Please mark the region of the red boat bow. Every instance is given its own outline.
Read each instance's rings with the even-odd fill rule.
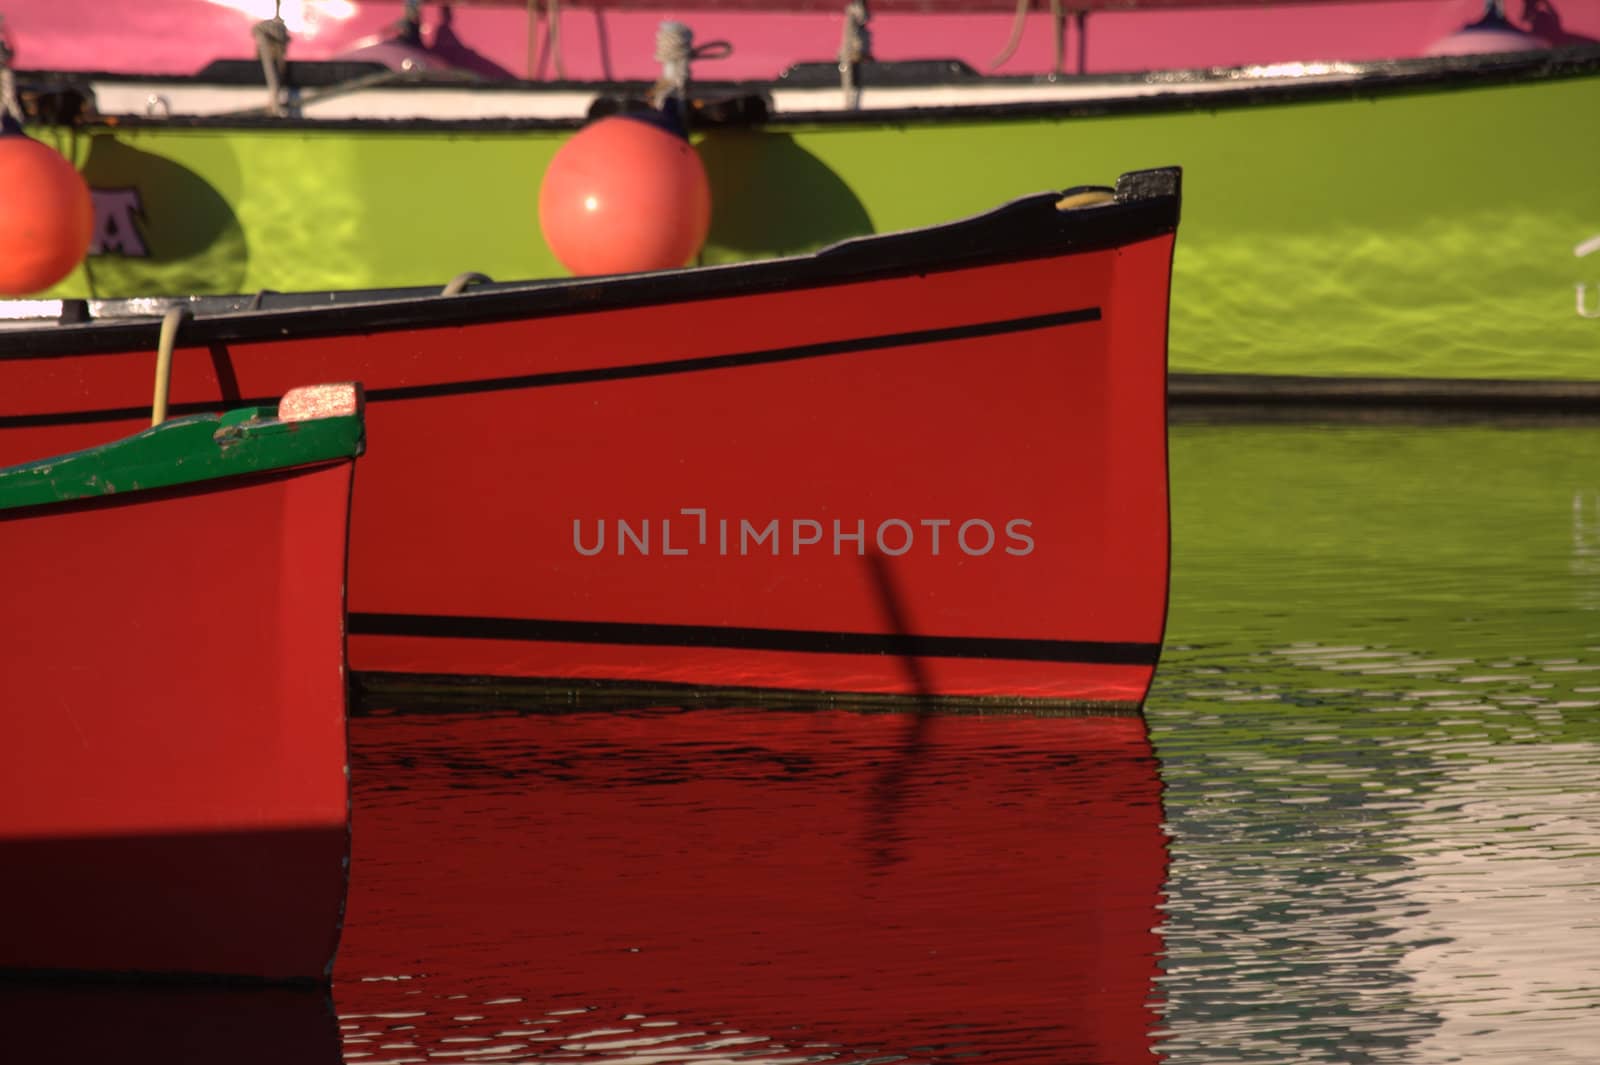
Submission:
[[[361,379],[368,387],[370,432],[384,444],[365,464],[354,506],[350,582],[352,668],[410,679],[478,677],[561,685],[584,680],[876,697],[918,695],[909,657],[931,697],[1032,699],[1083,706],[1140,704],[1159,654],[1166,600],[1165,339],[1178,177],[1170,169],[1124,176],[1114,194],[1032,197],[962,223],[849,242],[801,259],[567,282],[480,286],[455,297],[400,292],[262,298],[262,312],[210,314],[203,299],[179,338],[172,397],[180,409],[203,409],[309,378]],[[122,427],[140,402],[154,323],[107,317],[87,324],[12,328],[0,366],[0,388],[13,402],[0,421],[0,456],[80,445]],[[901,627],[887,613],[866,556],[878,554],[906,598]]]
[[[343,910],[349,844],[343,598],[352,459],[362,444],[359,412],[350,385],[340,395],[286,400],[282,420],[267,409],[169,421],[116,446],[0,471],[0,555],[9,561],[0,608],[8,623],[0,666],[0,969],[319,980],[329,974]]]

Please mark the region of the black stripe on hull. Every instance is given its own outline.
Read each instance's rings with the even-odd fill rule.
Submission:
[[[421,386],[377,389],[367,394],[370,401],[399,400],[641,378],[772,364],[817,358],[1020,333],[1101,320],[1101,308],[1093,307],[1018,318],[934,329],[910,331],[717,356],[700,357],[615,367],[606,367]]]
[[[448,712],[481,713],[488,709],[543,713],[606,712],[653,709],[763,709],[791,712],[838,710],[862,712],[1003,714],[1042,717],[1139,717],[1143,699],[1113,700],[1063,696],[937,695],[922,693],[868,692],[577,678],[538,678],[362,671],[352,674],[351,712],[356,716]]]
[[[350,635],[671,647],[694,647],[794,653],[1051,662],[1102,665],[1156,666],[1161,645],[1152,643],[836,632],[761,628],[428,615],[354,613],[349,616]]]
[[[915,330],[745,352],[619,366],[560,371],[424,385],[369,389],[365,394],[368,403],[498,392],[674,375],[762,365],[1022,333],[1097,321],[1102,317],[1101,307],[1086,307],[1023,317],[931,329]],[[0,416],[0,429],[108,422],[148,417],[148,406],[92,411]],[[222,401],[173,405],[169,410],[171,417],[214,411]],[[227,400],[227,405],[275,405],[276,398]]]

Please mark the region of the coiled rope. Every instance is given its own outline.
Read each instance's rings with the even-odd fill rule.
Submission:
[[[661,74],[649,93],[649,100],[652,106],[662,108],[671,97],[681,101],[684,112],[680,117],[687,119],[688,90],[692,75],[691,66],[695,60],[724,58],[732,53],[732,45],[728,41],[717,40],[694,45],[692,31],[687,24],[667,19],[660,24],[656,36],[654,58],[661,66]]]

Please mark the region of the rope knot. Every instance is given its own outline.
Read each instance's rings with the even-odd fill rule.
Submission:
[[[865,0],[851,0],[846,7],[839,57],[841,69],[848,65],[854,65],[871,58],[871,32],[868,26],[870,17]]]
[[[287,113],[282,90],[286,78],[289,35],[286,25],[281,17],[276,17],[255,23],[252,30],[268,91],[270,113],[281,117]]]
[[[871,35],[867,25],[870,17],[865,0],[849,0],[845,10],[844,22],[838,59],[838,68],[844,95],[845,107],[850,110],[859,109],[861,93],[857,78],[857,67],[861,63],[872,59],[871,48]]]
[[[653,95],[664,101],[668,96],[686,97],[690,76],[690,65],[694,52],[692,31],[687,24],[667,19],[659,25],[656,37],[654,57],[661,66],[661,73]]]
[[[252,28],[252,32],[259,48],[270,50],[280,61],[286,57],[289,35],[286,24],[280,17],[256,22]]]

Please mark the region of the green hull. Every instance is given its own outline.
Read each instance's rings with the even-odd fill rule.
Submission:
[[[1209,110],[1185,101],[1091,115],[996,112],[982,118],[839,119],[704,133],[699,143],[712,180],[715,221],[702,261],[717,262],[804,251],[842,238],[948,221],[1042,189],[1109,180],[1130,169],[1176,164],[1185,168],[1185,218],[1174,271],[1170,365],[1179,372],[1600,380],[1600,317],[1600,284],[1600,255],[1575,257],[1575,247],[1600,233],[1600,139],[1591,134],[1600,103],[1600,60],[1587,59],[1509,84],[1477,85],[1468,80],[1319,93],[1234,94]],[[95,189],[138,188],[140,215],[124,214],[112,244],[133,224],[150,258],[97,254],[52,294],[100,297],[439,284],[466,270],[506,280],[562,273],[539,234],[535,209],[540,174],[569,131],[562,129],[360,128],[171,126],[151,123],[55,135],[56,144],[77,156]]]

